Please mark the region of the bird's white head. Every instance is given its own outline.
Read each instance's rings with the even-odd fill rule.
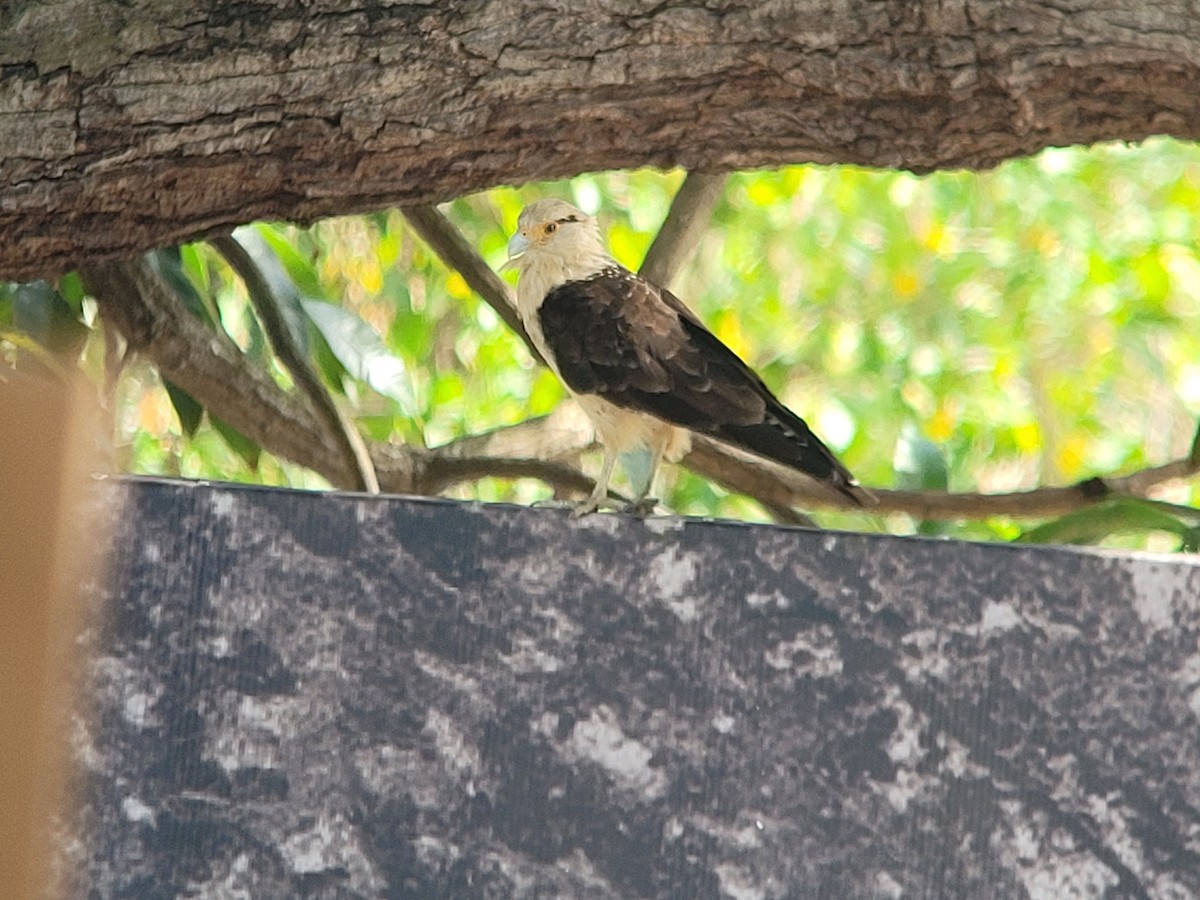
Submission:
[[[567,202],[556,199],[543,199],[530,204],[520,214],[516,230],[508,244],[508,261],[504,268],[515,267],[519,273],[522,282],[535,281],[548,288],[566,281],[586,278],[614,263],[605,250],[596,220]]]

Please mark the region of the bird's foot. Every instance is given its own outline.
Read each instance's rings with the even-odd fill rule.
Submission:
[[[581,518],[591,514],[599,510],[600,506],[598,503],[590,499],[573,504],[572,515],[575,518]]]
[[[630,504],[621,498],[607,494],[599,496],[593,494],[583,501],[572,505],[573,515],[578,518],[603,510],[608,510],[621,512],[628,511]]]
[[[531,508],[562,510],[570,511],[574,517],[579,518],[604,509],[610,509],[615,510],[623,507],[615,501],[606,499],[598,502],[592,498],[582,501],[558,500],[551,499],[535,501],[531,504]]]
[[[571,515],[577,518],[590,515],[603,509],[625,512],[633,512],[641,507],[634,503],[627,503],[618,498],[610,497],[589,497],[585,500],[536,500],[529,504],[534,509],[563,509],[571,511]]]
[[[652,515],[655,511],[658,505],[658,499],[654,497],[642,497],[622,505],[621,511],[637,517],[646,517]]]
[[[575,518],[581,518],[604,509],[617,510],[621,508],[620,504],[608,498],[604,498],[598,499],[589,497],[588,499],[573,505],[572,513]]]

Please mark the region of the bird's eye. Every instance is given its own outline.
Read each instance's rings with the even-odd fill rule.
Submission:
[[[545,234],[550,234],[554,233],[557,229],[557,223],[551,222],[546,224],[545,229]]]

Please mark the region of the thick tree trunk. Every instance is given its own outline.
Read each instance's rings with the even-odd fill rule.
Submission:
[[[542,2],[347,3],[342,0],[165,3],[160,0],[10,0],[0,11],[0,277],[22,279],[208,234],[260,217],[298,219],[438,200],[503,183],[647,164],[717,170],[817,160],[910,168],[982,167],[1044,147],[1164,133],[1190,138],[1200,134],[1200,21],[1192,3],[1119,0],[1098,6],[1036,2],[730,1],[720,5],[575,3],[551,10]]]

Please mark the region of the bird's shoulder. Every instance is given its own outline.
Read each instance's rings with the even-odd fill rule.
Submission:
[[[570,280],[548,290],[542,302],[540,313],[543,320],[549,319],[559,324],[593,328],[601,321],[623,324],[623,331],[651,336],[681,335],[684,322],[702,327],[697,317],[676,297],[665,289],[623,267],[614,265],[604,268],[585,278]]]

